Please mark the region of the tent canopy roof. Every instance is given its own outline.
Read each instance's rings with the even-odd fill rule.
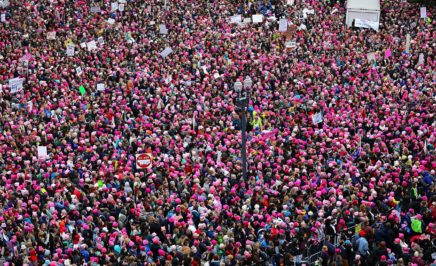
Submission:
[[[348,0],[347,3],[347,9],[360,9],[371,10],[375,10],[379,11],[380,9],[380,0]]]

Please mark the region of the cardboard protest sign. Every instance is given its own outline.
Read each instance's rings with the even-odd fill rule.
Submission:
[[[47,147],[45,146],[39,146],[37,147],[38,159],[44,160],[48,158]]]
[[[421,7],[420,10],[420,18],[427,18],[427,16],[426,7]]]
[[[118,7],[118,2],[112,2],[111,5],[111,12],[117,11],[119,6]]]
[[[263,22],[263,16],[262,14],[258,15],[260,14],[256,15],[252,15],[252,19],[253,23],[259,23]]]
[[[285,44],[286,49],[287,48],[291,48],[292,49],[297,47],[296,42],[291,41],[287,41]]]
[[[424,65],[425,61],[423,52],[422,54],[421,52],[419,55],[418,61],[418,65]]]
[[[285,32],[287,31],[287,27],[288,23],[286,18],[283,18],[279,20],[279,32]]]
[[[92,14],[93,13],[100,13],[101,12],[101,8],[98,6],[92,6],[90,10]]]
[[[168,28],[167,30],[166,25],[162,24],[160,24],[159,27],[159,33],[163,35],[169,34],[168,33]]]
[[[163,58],[166,58],[169,54],[173,52],[173,50],[169,47],[165,48],[160,54]]]
[[[14,79],[9,79],[9,81],[10,93],[13,94],[17,93],[21,91],[22,91],[23,87],[23,79],[19,78],[12,78]]]
[[[47,35],[47,40],[55,40],[56,38],[56,32],[54,31],[52,32],[48,32]]]
[[[88,41],[87,46],[88,50],[91,51],[98,48],[97,47],[97,46],[95,41],[93,40],[89,42]]]
[[[77,75],[81,75],[83,71],[82,71],[81,67],[77,67],[75,70]]]
[[[232,16],[231,19],[231,23],[235,24],[243,22],[242,21],[242,16],[240,15],[234,15],[236,16]]]
[[[72,44],[68,44],[67,47],[67,56],[74,56],[75,50],[75,46]]]
[[[312,116],[312,120],[313,124],[316,124],[314,125],[321,123],[323,121],[323,117],[321,112],[317,113],[313,115]]]
[[[369,28],[374,30],[377,31],[379,30],[379,22],[377,22],[361,19],[356,18],[355,21],[355,27],[365,28]]]
[[[105,89],[105,84],[101,83],[100,83],[98,84],[97,85],[97,91],[104,91]]]
[[[150,168],[152,167],[152,163],[153,159],[151,154],[147,153],[143,153],[145,154],[136,154],[136,164],[137,168],[141,169],[145,169]]]
[[[99,37],[98,40],[98,41],[100,45],[104,45],[105,41],[104,43],[104,38],[103,37]]]
[[[410,43],[411,39],[409,38],[411,38],[409,32],[406,36],[406,41],[405,52],[408,53],[409,53],[410,47]]]
[[[118,9],[119,11],[123,12],[125,9],[125,5],[123,4],[119,4]]]

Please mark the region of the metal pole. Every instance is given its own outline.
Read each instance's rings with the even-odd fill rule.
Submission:
[[[241,124],[242,130],[242,145],[241,149],[242,157],[243,177],[243,180],[246,181],[247,179],[246,151],[246,105],[245,103],[246,99],[244,99],[244,101],[242,103],[242,120]]]

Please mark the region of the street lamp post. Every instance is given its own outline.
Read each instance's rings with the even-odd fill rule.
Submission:
[[[243,179],[244,181],[247,180],[247,169],[246,146],[246,111],[248,107],[248,92],[252,85],[252,81],[250,77],[247,76],[244,81],[244,84],[238,81],[234,83],[234,88],[238,95],[238,100],[237,102],[241,112],[242,112],[241,117],[241,133],[242,137],[241,150],[242,161]]]

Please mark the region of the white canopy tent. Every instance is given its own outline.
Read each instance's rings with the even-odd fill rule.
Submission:
[[[346,23],[348,27],[352,26],[355,19],[370,21],[379,24],[380,16],[380,0],[347,0]]]

